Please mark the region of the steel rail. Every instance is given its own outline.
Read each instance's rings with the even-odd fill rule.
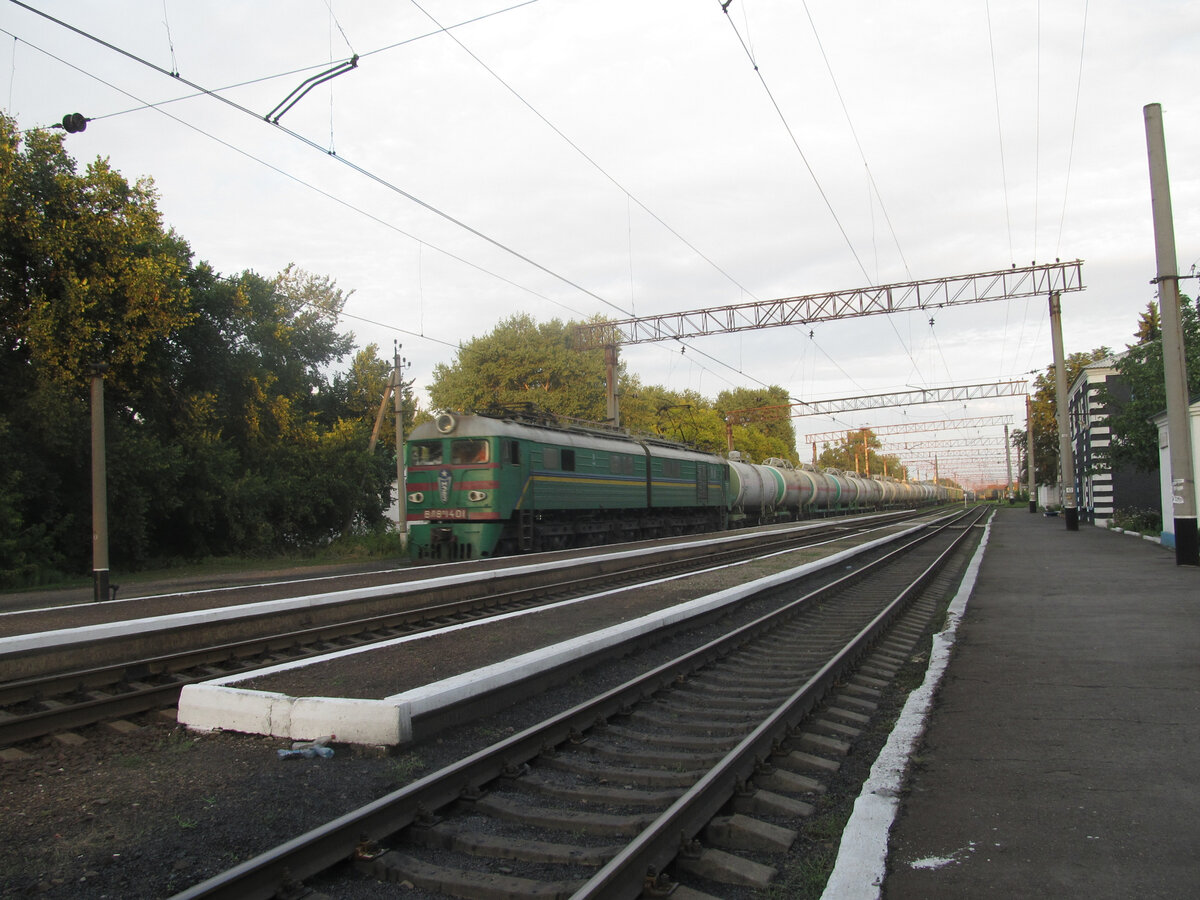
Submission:
[[[681,842],[697,835],[759,767],[766,763],[779,741],[806,717],[835,682],[849,669],[935,576],[971,533],[967,528],[847,644],[773,713],[679,798],[676,802],[572,895],[571,900],[613,900],[640,896],[649,871],[661,871],[678,853]]]
[[[380,840],[461,797],[476,794],[488,783],[596,723],[627,710],[632,704],[673,683],[678,678],[726,654],[796,610],[862,580],[961,520],[962,516],[924,530],[923,534],[896,536],[899,545],[885,555],[729,633],[557,715],[308,832],[175,895],[171,900],[250,900],[272,898],[284,882],[301,881],[351,857],[367,843]],[[661,858],[660,838],[638,842],[637,861]],[[860,652],[886,615],[885,610],[852,643]],[[697,814],[689,805],[671,807],[672,820],[692,822]],[[826,685],[836,676],[828,665],[805,686],[819,679]],[[747,738],[738,748],[759,748]],[[704,809],[713,801],[707,799],[694,809]],[[779,713],[779,718],[790,722],[790,713]],[[793,704],[797,709],[806,701],[802,697]],[[740,760],[734,768],[739,772],[745,766]],[[617,877],[605,867],[606,878]],[[761,726],[750,738],[760,737]],[[642,871],[637,878],[640,893]],[[776,584],[766,592],[779,591]],[[718,778],[724,786],[726,775]]]

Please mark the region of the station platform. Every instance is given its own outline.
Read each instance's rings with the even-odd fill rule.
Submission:
[[[1173,552],[1134,536],[1083,525],[1068,533],[1063,519],[1001,507],[993,519],[972,587],[947,649],[943,674],[906,754],[899,790],[869,781],[851,819],[863,824],[860,808],[890,804],[893,817],[872,849],[869,825],[844,843],[825,898],[1081,898],[1179,898],[1198,895],[1200,872],[1200,568],[1176,566]]]

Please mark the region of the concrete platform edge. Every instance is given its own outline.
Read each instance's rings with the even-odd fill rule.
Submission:
[[[179,699],[177,721],[196,731],[224,730],[305,740],[336,733],[339,741],[391,747],[411,741],[413,717],[495,690],[535,673],[547,671],[577,656],[582,647],[592,650],[689,618],[763,590],[842,563],[887,542],[925,528],[921,524],[758,580],[708,595],[617,625],[379,700],[315,697],[295,698],[285,694],[230,687],[234,683],[343,656],[365,652],[422,637],[416,635],[281,664],[185,687]],[[448,627],[454,630],[486,625],[486,620]],[[536,609],[507,614],[513,616],[536,614]],[[295,709],[304,709],[303,717],[297,716]]]

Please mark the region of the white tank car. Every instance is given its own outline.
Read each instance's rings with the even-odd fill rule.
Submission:
[[[776,470],[783,479],[785,486],[785,494],[782,505],[791,518],[799,518],[810,510],[816,496],[817,482],[811,473],[802,468],[797,468],[788,460],[777,458],[768,458],[764,464]]]
[[[860,495],[860,505],[866,508],[878,508],[884,504],[885,492],[885,484],[879,476],[869,476],[862,479],[862,491]]]
[[[732,518],[742,517],[763,522],[774,520],[777,509],[782,507],[786,493],[786,485],[779,471],[771,467],[751,464],[742,460],[740,455],[735,451],[729,455],[730,486],[729,493],[729,507]]]

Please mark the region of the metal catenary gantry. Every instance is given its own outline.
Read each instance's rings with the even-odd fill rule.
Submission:
[[[576,325],[576,335],[581,349],[689,338],[790,325],[801,325],[836,319],[919,310],[932,310],[952,306],[1083,290],[1081,260],[1009,268],[991,272],[896,283],[665,314]]]

